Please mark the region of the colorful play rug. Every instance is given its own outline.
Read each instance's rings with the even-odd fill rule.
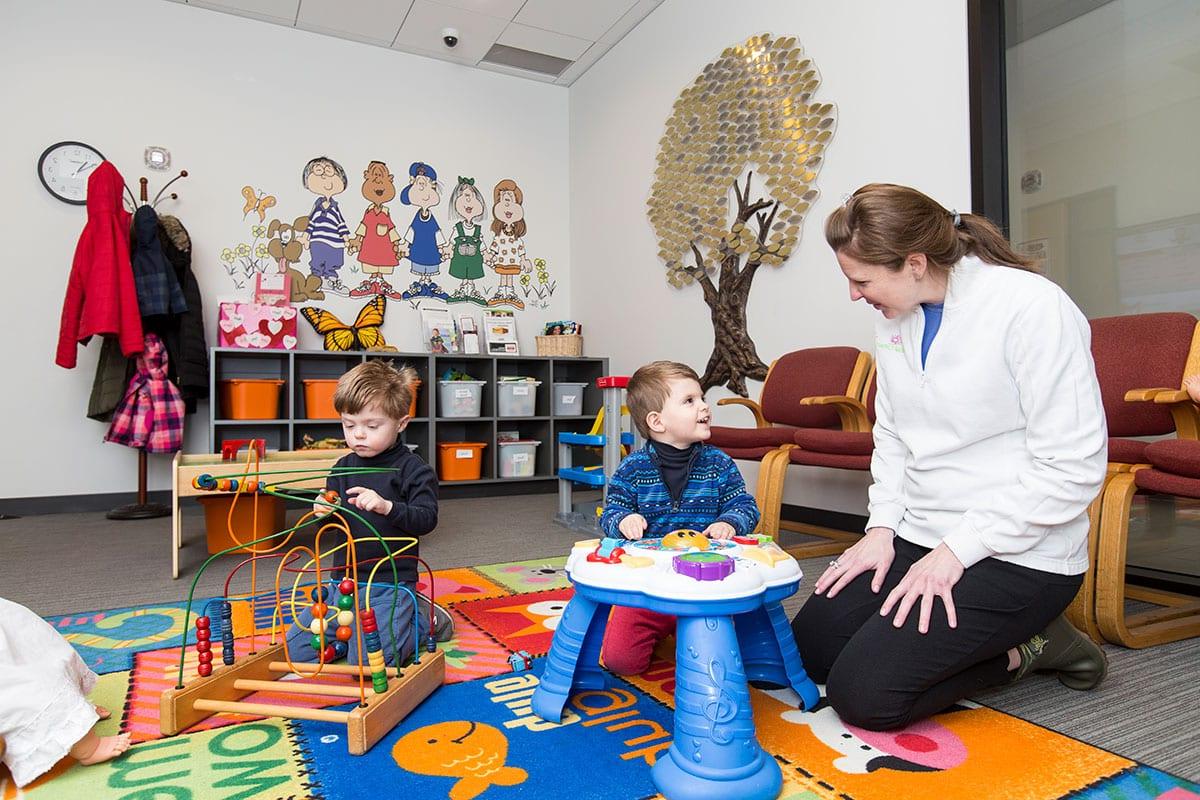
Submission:
[[[87,768],[64,762],[21,794],[0,767],[0,798],[272,800],[287,798],[393,798],[631,800],[656,797],[649,768],[671,741],[674,668],[671,642],[665,643],[647,674],[631,681],[613,678],[608,689],[573,696],[561,724],[550,724],[533,715],[530,704],[555,627],[571,594],[560,558],[435,572],[436,598],[455,614],[456,638],[442,645],[447,660],[446,683],[364,756],[348,756],[343,724],[215,715],[185,734],[164,739],[158,732],[158,694],[174,682],[182,603],[76,614],[49,619],[102,677],[93,699],[119,712],[99,732],[129,731],[136,745],[120,760]],[[783,767],[785,800],[901,800],[905,798],[1009,798],[1031,800],[1059,798],[1200,800],[1200,786],[986,707],[968,703],[901,731],[875,733],[847,726],[825,705],[810,713],[796,711],[791,693],[752,691],[759,740]],[[512,673],[507,657],[517,649],[536,657],[530,670]],[[249,697],[249,701],[282,702],[276,697]],[[294,695],[282,701],[295,706],[305,700]],[[323,705],[320,698],[307,697],[309,706]]]

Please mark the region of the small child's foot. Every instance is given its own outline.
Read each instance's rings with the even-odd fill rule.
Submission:
[[[98,742],[91,755],[78,759],[81,765],[91,765],[110,760],[124,753],[130,746],[130,737],[128,732],[114,736],[98,737]]]
[[[112,716],[110,711],[106,708],[97,704],[95,707],[95,711],[101,720],[107,720]]]

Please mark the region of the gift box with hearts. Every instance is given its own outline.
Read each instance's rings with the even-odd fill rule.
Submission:
[[[295,307],[245,302],[228,301],[219,303],[218,336],[218,346],[254,349],[279,349],[292,350],[297,347],[297,311]]]

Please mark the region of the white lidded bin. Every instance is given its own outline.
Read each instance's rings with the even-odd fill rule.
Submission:
[[[486,381],[453,381],[439,380],[439,415],[443,417],[479,417],[481,413],[482,389]]]
[[[497,441],[499,452],[499,476],[503,478],[524,477],[532,477],[535,473],[537,447],[542,443],[538,440]]]
[[[559,382],[553,385],[554,411],[555,416],[575,416],[583,414],[583,403],[584,391],[589,383]]]
[[[497,385],[497,396],[498,400],[497,413],[498,417],[522,417],[535,415],[537,387],[541,385],[541,381],[499,381]]]

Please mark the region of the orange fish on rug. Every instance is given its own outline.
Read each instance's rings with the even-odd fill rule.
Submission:
[[[523,783],[529,775],[525,770],[504,765],[508,749],[508,740],[500,730],[487,724],[461,720],[440,723],[416,729],[401,737],[392,748],[392,757],[400,768],[418,774],[459,778],[449,791],[449,800],[471,800],[483,793],[492,785],[511,786]]]

